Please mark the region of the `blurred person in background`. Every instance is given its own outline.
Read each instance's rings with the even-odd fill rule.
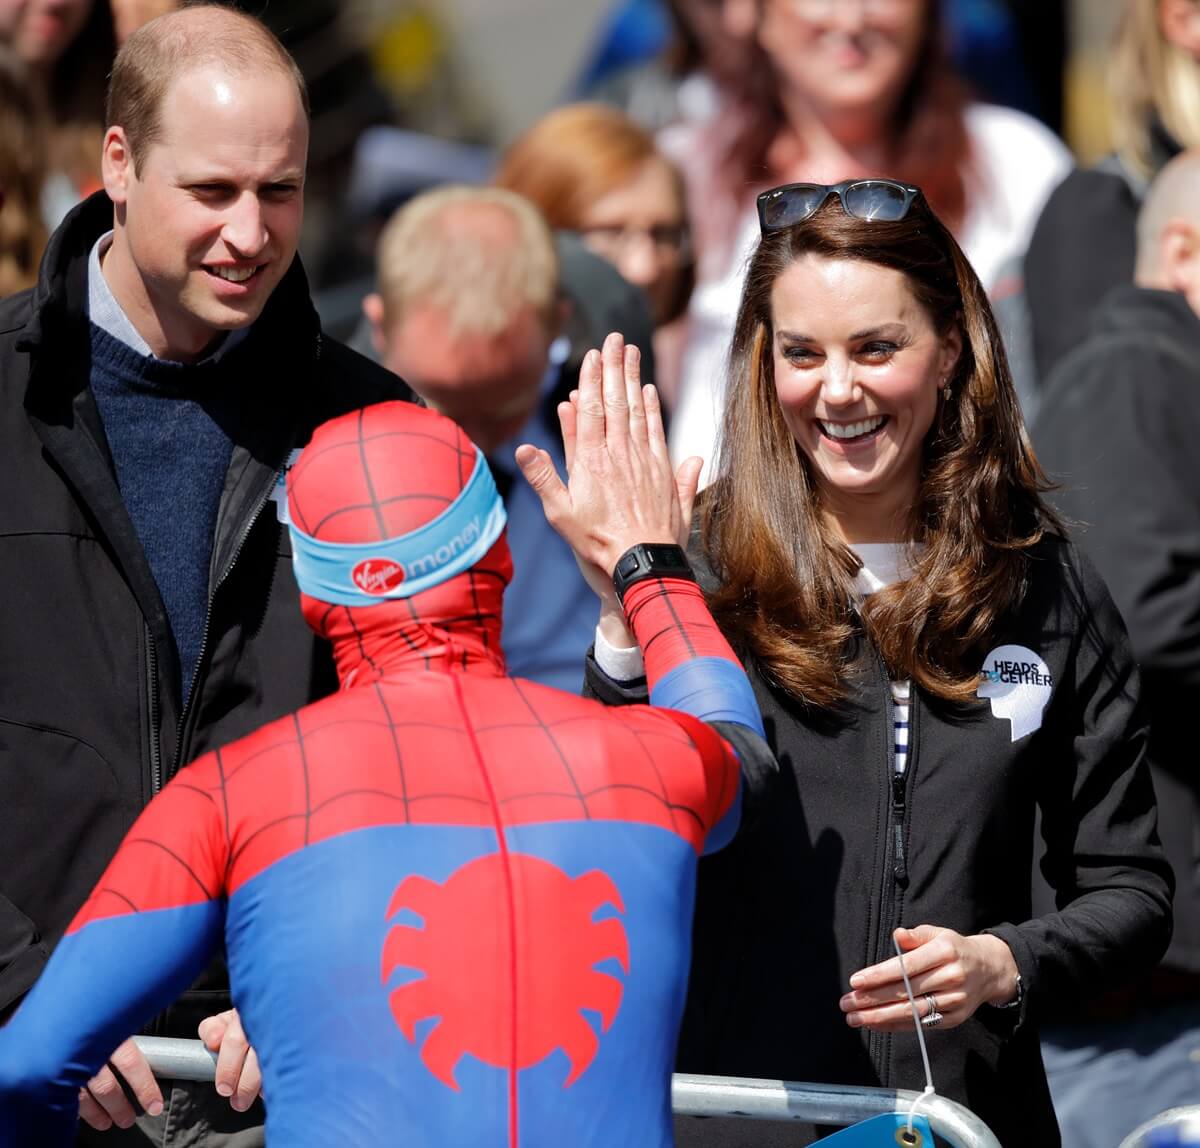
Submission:
[[[1046,380],[1058,362],[1086,338],[1096,308],[1113,287],[1134,281],[1137,213],[1146,188],[1159,170],[1183,148],[1200,146],[1200,4],[1195,0],[1126,0],[1108,71],[1110,113],[1114,152],[1092,168],[1073,171],[1054,191],[1036,225],[1025,260],[1025,281],[1034,361],[1038,377]]]
[[[669,404],[675,393],[682,324],[678,322],[686,310],[694,280],[684,186],[678,169],[657,151],[653,137],[622,112],[600,103],[585,103],[559,108],[541,119],[512,144],[502,158],[494,182],[532,201],[553,229],[577,233],[589,250],[612,264],[627,281],[646,292],[655,326],[654,353],[657,384]]]
[[[45,169],[44,140],[38,105],[32,95],[27,73],[20,60],[10,48],[0,44],[0,298],[31,287],[36,280],[38,265],[46,239],[46,231],[41,217],[40,198]]]
[[[1128,991],[1094,1000],[1043,1034],[1043,1053],[1065,1143],[1072,1148],[1109,1148],[1159,1112],[1200,1099],[1200,887],[1200,799],[1196,788],[1194,716],[1200,706],[1200,455],[1194,446],[1200,437],[1200,151],[1191,150],[1168,162],[1151,185],[1138,218],[1134,281],[1113,287],[1095,311],[1089,332],[1078,347],[1061,358],[1049,378],[1034,435],[1040,461],[1061,483],[1054,499],[1063,512],[1084,525],[1079,540],[1103,575],[1126,622],[1142,676],[1150,721],[1149,760],[1158,797],[1160,834],[1177,876],[1172,942],[1161,964]]]
[[[578,83],[580,99],[598,100],[618,107],[651,132],[680,121],[704,122],[719,112],[725,89],[734,84],[745,65],[758,0],[625,0],[612,11]]]
[[[27,66],[49,127],[47,142],[48,173],[42,199],[42,211],[46,226],[52,230],[75,204],[101,187],[100,157],[104,126],[104,97],[107,78],[117,48],[113,12],[107,0],[19,0],[0,5],[0,40],[9,43]]]
[[[179,0],[108,0],[112,11],[115,38],[118,45],[122,44],[131,34],[148,21],[179,7]]]
[[[699,282],[692,298],[680,393],[672,425],[672,451],[677,459],[699,453],[712,467],[724,372],[746,256],[756,240],[754,194],[770,184],[811,180],[824,183],[865,176],[887,176],[923,186],[930,202],[955,233],[986,289],[993,288],[1006,261],[1023,251],[1047,195],[1069,168],[1070,156],[1055,135],[1032,118],[1014,110],[974,102],[944,54],[939,0],[759,0],[753,43],[755,57],[721,115],[709,125],[664,131],[659,142],[680,165],[687,180]]]
[[[569,344],[562,334],[570,312],[560,291],[560,268],[554,238],[534,205],[504,189],[451,186],[422,193],[399,210],[384,229],[377,251],[379,289],[363,301],[381,363],[405,379],[428,405],[456,421],[486,455],[505,504],[516,573],[505,592],[501,642],[507,666],[514,675],[577,693],[582,685],[582,664],[597,620],[597,604],[564,541],[547,522],[535,491],[516,477],[515,447],[526,441],[545,451],[561,473],[565,473],[564,451],[555,411],[579,376],[564,373]]]

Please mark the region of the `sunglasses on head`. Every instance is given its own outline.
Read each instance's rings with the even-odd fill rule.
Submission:
[[[921,192],[919,188],[887,179],[861,179],[845,181],[832,185],[809,183],[792,183],[768,190],[758,195],[757,204],[761,235],[765,235],[796,224],[812,216],[832,193],[837,195],[845,212],[850,216],[864,220],[893,222],[904,218]]]

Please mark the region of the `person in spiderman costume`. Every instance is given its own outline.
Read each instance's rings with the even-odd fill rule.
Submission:
[[[575,402],[560,407],[572,476],[564,488],[544,453],[522,446],[517,460],[593,579],[612,574],[646,659],[652,706],[616,709],[505,675],[499,640],[503,589],[512,575],[502,507],[482,454],[449,419],[405,403],[384,403],[324,423],[289,474],[286,494],[305,619],[334,645],[341,691],[191,763],[142,813],[0,1041],[0,1146],[70,1144],[80,1089],[114,1046],[184,987],[222,940],[227,950],[235,1003],[261,1063],[269,1144],[450,1146],[671,1145],[670,1077],[684,996],[697,857],[729,840],[740,819],[742,771],[771,767],[753,694],[676,547],[700,460],[671,475],[656,394],[637,385],[637,351],[613,336],[586,360]]]

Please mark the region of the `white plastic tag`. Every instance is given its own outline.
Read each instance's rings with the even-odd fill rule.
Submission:
[[[297,448],[291,451],[283,467],[277,477],[277,481],[268,499],[275,504],[277,520],[284,525],[289,524],[286,481],[288,473],[298,460],[302,452],[302,448]]]

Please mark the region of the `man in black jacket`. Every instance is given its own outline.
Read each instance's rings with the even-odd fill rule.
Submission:
[[[1200,152],[1191,151],[1172,159],[1152,184],[1138,218],[1135,284],[1112,289],[1101,305],[1086,340],[1062,360],[1052,374],[1034,436],[1042,464],[1064,485],[1056,500],[1066,515],[1085,526],[1079,539],[1098,567],[1124,617],[1142,674],[1150,721],[1149,757],[1158,798],[1160,835],[1176,873],[1174,939],[1161,965],[1129,995],[1097,1003],[1087,1018],[1074,1018],[1047,1035],[1046,1062],[1065,1143],[1085,1148],[1115,1143],[1145,1119],[1164,1109],[1196,1101],[1194,1050],[1200,1046],[1200,900],[1197,882],[1200,830],[1194,720],[1200,705],[1200,376]]]
[[[286,534],[277,517],[285,465],[318,424],[341,412],[408,392],[396,377],[322,336],[297,253],[308,135],[306,96],[294,62],[260,22],[226,8],[198,6],[154,20],[129,39],[114,65],[103,154],[105,190],[74,210],[52,238],[37,287],[0,303],[0,577],[4,606],[0,641],[0,1020],[23,996],[138,812],[183,764],[335,688],[332,660],[301,620]],[[96,1135],[99,1144],[261,1145],[261,1112],[245,1112],[255,1089],[242,1080],[236,1023],[218,1068],[219,1088],[234,1091],[233,1106],[206,1088],[173,1087],[165,1101],[132,1041],[111,1058],[146,1111],[133,1130]],[[199,1021],[229,1008],[225,969],[216,964],[155,1026],[163,1034],[195,1037]],[[106,1069],[81,1098],[81,1113],[94,1129],[133,1125],[134,1113],[118,1080]]]

